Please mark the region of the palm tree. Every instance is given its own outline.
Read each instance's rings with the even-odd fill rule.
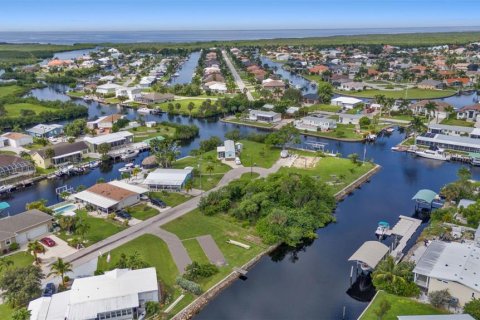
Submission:
[[[409,125],[407,131],[409,132],[413,132],[416,138],[416,135],[424,130],[425,130],[426,126],[423,122],[421,118],[414,116]]]
[[[14,320],[29,320],[31,316],[31,311],[24,307],[17,309],[13,312],[11,319]]]
[[[449,105],[444,108],[444,109],[448,116],[446,117],[450,119],[455,113],[455,108],[453,106]]]
[[[193,102],[189,102],[187,106],[188,111],[189,109],[190,117],[193,109],[194,109],[195,105]]]
[[[437,115],[437,123],[438,121],[438,113],[435,112],[438,110],[437,105],[434,101],[430,101],[425,104],[424,108],[428,115],[429,122],[430,122],[430,118],[433,113],[433,116]]]
[[[185,184],[185,189],[188,194],[193,188],[193,183],[192,179],[189,179]]]
[[[392,256],[388,256],[387,258],[378,264],[375,270],[372,274],[372,281],[379,283],[385,283],[398,284],[407,282],[410,271],[405,263],[396,263]]]
[[[39,253],[44,253],[45,251],[45,247],[37,240],[36,240],[32,242],[29,242],[27,248],[28,248],[28,252],[34,255],[34,259],[37,264],[39,263],[38,254]]]
[[[85,220],[81,219],[80,221],[79,219],[75,225],[75,233],[81,237],[82,241],[82,243],[85,239],[85,236],[88,232],[90,230],[90,226]]]
[[[62,285],[65,289],[66,284],[65,283],[65,274],[72,271],[72,267],[71,263],[63,261],[63,259],[59,258],[58,258],[56,262],[55,262],[51,265],[51,269],[52,271],[47,275],[49,276],[53,275],[61,277]]]
[[[139,168],[135,167],[132,171],[132,174],[135,178],[142,170]]]
[[[1,260],[0,258],[0,271],[5,270],[3,269],[8,269],[10,267],[14,265],[14,263],[13,261],[6,258],[2,258]]]
[[[214,166],[210,163],[206,166],[205,170],[211,174],[212,174],[214,170]]]

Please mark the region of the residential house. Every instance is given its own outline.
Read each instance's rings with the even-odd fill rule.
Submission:
[[[142,93],[140,96],[136,97],[135,101],[140,103],[151,104],[161,103],[171,101],[175,100],[174,99],[174,95],[172,94],[149,93],[148,93]]]
[[[269,110],[274,110],[275,108],[275,106],[271,104],[264,104],[262,107],[262,109]]]
[[[0,220],[0,251],[5,252],[12,243],[17,243],[21,245],[27,244],[28,242],[42,237],[48,234],[52,226],[53,220],[52,216],[36,209],[32,209],[15,215],[9,216]]]
[[[421,100],[413,103],[408,107],[412,110],[413,114],[418,115],[430,116],[434,118],[441,119],[446,119],[449,115],[448,109],[453,106],[447,102],[432,100]],[[430,103],[434,103],[437,109],[429,113],[428,109],[424,107]]]
[[[35,168],[31,162],[20,157],[15,155],[4,154],[0,154],[0,180],[6,178],[10,178],[14,176],[26,175],[27,174],[32,174],[35,172]]]
[[[476,103],[476,104],[465,106],[457,110],[457,119],[469,121],[474,122],[476,122],[480,113],[480,103]]]
[[[476,131],[476,129],[472,127],[458,126],[439,124],[430,124],[428,127],[428,132],[434,134],[441,134],[455,136],[470,136],[475,129]]]
[[[434,147],[453,150],[456,150],[469,153],[480,153],[480,139],[470,137],[460,136],[447,135],[443,134],[435,134],[425,133],[427,134],[420,135],[416,137],[416,144],[427,147]]]
[[[343,114],[339,114],[339,118],[338,123],[343,124],[351,124],[358,125],[361,118],[365,116],[364,115],[358,114],[349,114],[341,113]]]
[[[227,88],[225,83],[221,82],[212,81],[204,84],[204,88],[214,92],[222,93],[226,93],[227,92]]]
[[[123,88],[122,87],[122,86],[117,84],[111,83],[107,83],[99,86],[97,86],[96,91],[97,94],[108,95],[115,95],[117,89]]]
[[[360,104],[365,103],[361,100],[356,98],[350,97],[338,97],[336,98],[331,100],[331,104],[337,106],[339,106],[345,109],[352,109],[359,105]]]
[[[156,77],[154,76],[144,76],[146,77],[142,77],[139,83],[139,86],[142,88],[148,88],[152,86],[156,81]]]
[[[120,87],[115,90],[115,96],[118,97],[123,97],[127,98],[130,101],[135,101],[135,99],[141,95],[142,88],[140,87]],[[97,91],[98,93],[98,88]]]
[[[57,166],[81,162],[83,155],[88,152],[88,147],[86,143],[82,141],[71,143],[66,142],[53,145],[39,150],[35,150],[31,152],[31,157],[37,167],[44,168],[49,168],[53,166]],[[48,148],[53,150],[53,157],[49,157],[47,152]]]
[[[329,70],[329,68],[327,66],[323,65],[317,65],[308,69],[309,73],[312,74],[319,74],[317,75],[324,73],[324,72]]]
[[[299,107],[291,106],[292,107],[288,107],[285,112],[288,115],[292,116],[299,112],[300,108]]]
[[[444,80],[444,82],[447,86],[458,87],[463,87],[467,86],[471,84],[471,82],[470,78],[466,77],[464,78],[449,78]]]
[[[96,276],[78,278],[74,279],[70,290],[57,293],[49,297],[41,297],[30,302],[28,306],[30,313],[30,320],[84,320],[89,319],[104,320],[108,319],[115,320],[126,320],[141,319],[146,307],[147,302],[160,303],[160,294],[155,267],[133,270],[125,269],[115,269]]]
[[[132,143],[133,141],[133,134],[127,131],[121,131],[113,133],[92,137],[85,137],[84,140],[88,146],[89,150],[92,152],[97,152],[98,146],[104,143],[109,144],[111,149],[116,149],[124,147]]]
[[[32,136],[21,133],[15,132],[7,132],[9,133],[2,134],[2,137],[7,139],[7,146],[10,146],[15,148],[19,148],[23,146],[29,145],[33,143],[33,138]]]
[[[433,292],[447,289],[452,296],[458,299],[460,305],[463,306],[471,300],[480,296],[480,255],[480,248],[477,243],[470,243],[446,242],[434,240],[428,246],[418,261],[413,271],[414,275],[414,282],[428,294]]]
[[[314,93],[308,93],[310,94],[305,94],[302,96],[302,100],[303,104],[308,105],[318,104],[320,102],[320,98],[319,98],[318,94]]]
[[[351,81],[349,82],[342,82],[339,87],[340,90],[349,91],[359,91],[364,90],[367,86],[368,85],[362,82],[357,82]]]
[[[87,189],[73,195],[76,200],[99,211],[107,214],[119,210],[132,206],[140,202],[141,198],[141,195],[148,193],[148,189],[134,185],[132,185],[122,181],[115,180],[107,183],[98,183]]]
[[[160,168],[150,172],[144,182],[144,184],[148,187],[150,191],[159,191],[163,190],[172,191],[180,191],[185,188],[185,185],[188,180],[192,178],[192,174],[193,168],[189,167],[183,169],[166,169]]]
[[[299,130],[303,130],[315,132],[320,131],[327,131],[335,129],[337,126],[336,121],[325,116],[307,116],[295,121],[294,126]]]
[[[25,131],[30,135],[34,137],[45,138],[56,137],[62,134],[63,134],[63,126],[58,124],[39,124]]]
[[[276,112],[268,111],[254,110],[250,110],[249,113],[249,120],[262,122],[273,123],[281,121],[281,114]]]
[[[217,159],[234,160],[236,157],[236,149],[235,144],[233,140],[225,140],[223,146],[218,146],[217,149]]]
[[[97,129],[110,130],[117,121],[124,118],[125,116],[121,114],[112,114],[107,116],[103,116],[95,120],[87,122],[87,127],[90,129]]]
[[[277,90],[281,90],[281,91],[285,90],[286,85],[285,84],[283,81],[279,80],[269,79],[265,79],[267,80],[262,81],[262,87],[267,90],[273,91]]]
[[[431,79],[427,79],[422,81],[416,86],[420,89],[431,89],[429,90],[443,89],[445,88],[445,84],[443,82],[436,80]]]

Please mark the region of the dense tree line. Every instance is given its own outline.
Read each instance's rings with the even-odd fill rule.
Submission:
[[[199,132],[199,128],[197,126],[193,125],[185,125],[171,122],[167,122],[165,121],[161,123],[162,125],[172,127],[176,129],[173,137],[171,138],[174,140],[188,140],[198,136]]]
[[[332,213],[335,206],[335,200],[329,187],[325,184],[311,177],[295,173],[277,173],[264,179],[246,180],[238,180],[231,183],[227,186],[202,198],[199,205],[201,212],[207,215],[212,215],[224,213],[231,215],[240,220],[246,221],[256,226],[257,231],[264,242],[268,244],[285,243],[291,246],[298,245],[302,240],[316,237],[315,230],[324,226],[334,220]]]
[[[40,123],[45,123],[64,120],[68,120],[88,116],[88,110],[86,107],[78,105],[72,102],[50,101],[40,100],[33,97],[22,98],[13,96],[10,96],[0,99],[0,129],[10,129],[16,127],[24,128],[28,126]],[[12,104],[16,104],[19,103],[25,103],[43,106],[52,109],[51,111],[43,111],[37,114],[30,112],[20,117],[8,117],[8,115],[5,111],[5,105]]]

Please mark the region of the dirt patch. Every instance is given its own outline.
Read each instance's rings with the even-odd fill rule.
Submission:
[[[255,236],[249,235],[248,235],[244,237],[244,239],[252,243],[254,243],[258,245],[262,245],[263,244],[260,238]]]
[[[315,167],[320,160],[320,158],[318,157],[298,156],[293,163],[292,166],[298,168],[311,168]]]
[[[235,232],[227,231],[225,234],[230,237],[236,237],[238,236],[238,232]]]

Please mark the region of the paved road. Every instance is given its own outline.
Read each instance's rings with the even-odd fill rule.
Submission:
[[[245,85],[243,81],[240,76],[236,70],[229,57],[228,56],[227,52],[224,50],[222,50],[222,55],[232,75],[237,86],[240,90],[243,93],[245,88],[246,90],[246,94],[249,101],[254,101],[254,99],[251,93]]]
[[[180,274],[184,274],[185,270],[188,265],[192,263],[192,261],[188,253],[181,240],[176,235],[165,230],[160,228],[150,228],[150,233],[162,239],[167,245],[174,261]]]
[[[177,206],[167,210],[155,216],[130,227],[105,239],[64,258],[65,261],[72,263],[72,267],[77,267],[99,256],[100,253],[104,254],[142,235],[149,233],[157,234],[157,229],[161,226],[166,224],[184,215],[197,208],[199,202],[201,197],[197,196]],[[246,167],[242,167],[231,170],[224,175],[220,181],[217,187],[211,190],[204,192],[205,195],[226,185],[232,181],[241,177],[241,175],[252,171],[258,173],[263,177],[275,172],[283,165],[288,165],[290,159],[280,159],[269,169],[254,167],[255,168]]]

